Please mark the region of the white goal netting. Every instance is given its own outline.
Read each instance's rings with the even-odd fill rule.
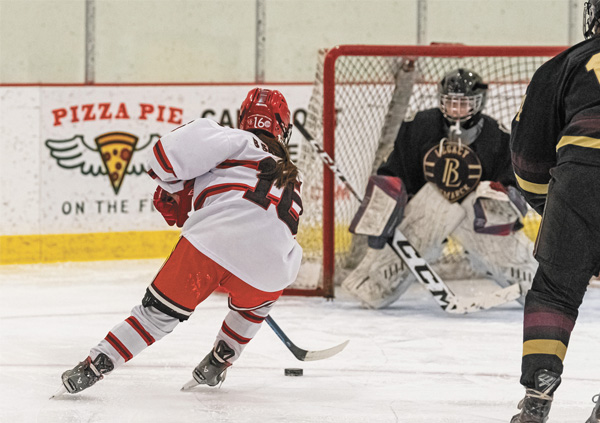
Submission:
[[[304,125],[320,145],[331,154],[333,149],[336,164],[359,193],[363,193],[369,177],[390,152],[403,117],[438,105],[437,86],[444,74],[458,67],[468,68],[479,74],[489,85],[485,113],[495,118],[508,128],[519,107],[521,100],[531,76],[540,65],[563,49],[559,47],[470,47],[450,45],[432,46],[341,46],[320,52],[313,91]],[[304,258],[300,276],[292,288],[309,291],[317,289],[318,295],[333,296],[333,288],[360,259],[365,243],[348,232],[348,226],[358,207],[358,202],[339,181],[333,181],[329,189],[323,177],[323,163],[307,142],[300,146],[298,165],[304,174],[303,197],[304,210],[298,239],[304,250]],[[463,277],[472,270],[466,268],[457,270],[464,262],[460,245],[450,241],[437,268],[443,278]],[[536,237],[539,218],[533,211],[524,229],[530,237]]]

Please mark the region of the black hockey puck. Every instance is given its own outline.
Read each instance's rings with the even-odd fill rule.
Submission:
[[[301,368],[286,368],[284,371],[285,376],[302,376],[303,374],[303,369]]]

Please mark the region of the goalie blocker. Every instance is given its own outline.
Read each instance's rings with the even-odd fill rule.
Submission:
[[[403,217],[404,209],[408,201],[408,197],[405,186],[401,179],[397,177],[378,175],[374,175],[369,178],[365,196],[349,227],[349,231],[354,234],[369,235],[368,241],[369,247],[376,249],[382,249],[394,235],[394,231],[401,221]]]

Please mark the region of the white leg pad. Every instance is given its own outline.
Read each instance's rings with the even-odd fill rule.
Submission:
[[[428,183],[410,200],[405,209],[405,217],[398,227],[423,258],[430,261],[440,256],[442,251],[442,244],[449,234],[453,232],[464,218],[465,213],[460,205],[450,203],[442,196],[434,185]],[[343,287],[352,295],[358,299],[368,308],[378,309],[386,307],[398,299],[416,279],[390,247],[386,245],[382,250],[369,249],[363,260],[348,276],[342,283]]]
[[[525,234],[520,231],[504,236],[476,233],[473,228],[474,215],[473,206],[476,197],[473,192],[461,204],[466,214],[466,218],[451,235],[467,250],[467,257],[474,268],[485,273],[501,287],[505,287],[517,283],[521,284],[524,293],[530,288],[533,277],[537,270],[538,264],[533,255],[534,244]],[[518,301],[524,303],[524,295]]]

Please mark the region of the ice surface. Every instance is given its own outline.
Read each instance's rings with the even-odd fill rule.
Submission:
[[[146,288],[163,261],[159,260],[0,266],[0,422],[59,422],[63,423],[166,422],[349,422],[465,423],[508,422],[524,392],[518,381],[520,368],[522,308],[515,302],[496,309],[464,316],[451,316],[441,310],[426,291],[416,284],[394,306],[381,311],[364,310],[340,289],[334,302],[318,298],[282,297],[271,314],[295,344],[306,349],[324,349],[350,339],[349,345],[337,356],[317,362],[298,362],[268,326],[264,326],[232,368],[221,388],[198,387],[194,392],[179,392],[182,385],[190,379],[192,370],[211,347],[227,311],[226,296],[216,293],[199,306],[190,320],[179,325],[174,332],[83,393],[48,399],[60,386],[60,374],[87,356],[89,350],[116,324],[129,316],[129,310],[140,301]],[[593,408],[591,397],[600,391],[600,288],[589,289],[567,353],[563,383],[557,393],[549,423],[584,423]],[[284,377],[285,367],[303,367],[304,377]],[[465,285],[454,289],[470,289]]]

